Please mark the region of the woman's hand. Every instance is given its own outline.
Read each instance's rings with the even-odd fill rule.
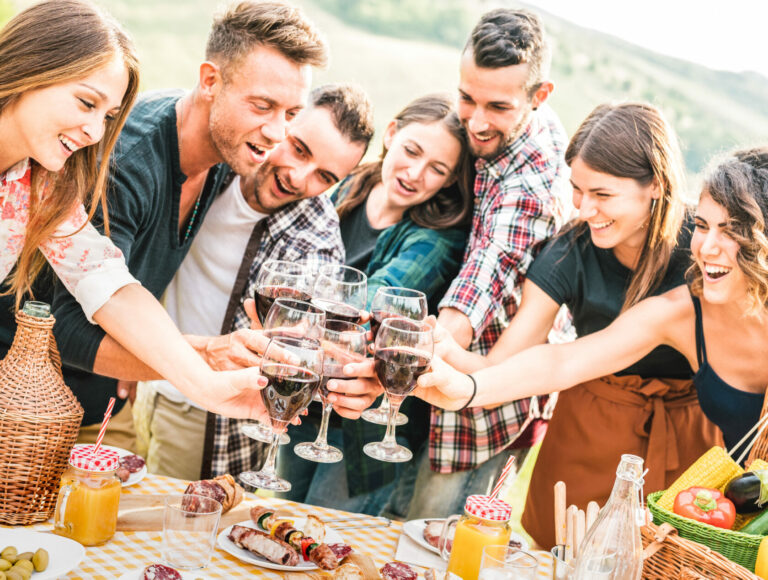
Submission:
[[[263,404],[260,392],[267,384],[267,379],[261,375],[258,368],[250,368],[240,370],[213,372],[205,379],[209,387],[205,393],[205,401],[196,401],[210,411],[230,418],[245,418],[269,423],[269,416]]]
[[[226,335],[211,337],[184,335],[187,341],[209,365],[215,371],[237,370],[259,366],[262,355],[269,341],[262,331],[258,331],[246,329],[240,329]]]
[[[412,394],[437,407],[452,411],[461,409],[473,395],[474,389],[472,379],[464,373],[458,371],[444,361],[436,355],[432,358],[429,371],[420,376],[417,383],[417,387]]]
[[[444,360],[450,362],[453,355],[464,353],[465,350],[457,343],[451,333],[444,327],[438,323],[437,318],[433,315],[429,315],[425,321],[433,328],[434,354],[440,357]]]
[[[331,379],[327,386],[330,393],[329,400],[333,401],[335,411],[343,417],[350,419],[358,419],[363,410],[368,408],[383,391],[383,390],[373,371],[373,359],[368,358],[360,362],[346,364],[343,369],[344,374],[351,378],[347,380]]]

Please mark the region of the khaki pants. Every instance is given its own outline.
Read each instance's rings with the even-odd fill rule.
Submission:
[[[150,437],[147,458],[147,468],[150,473],[173,477],[184,480],[191,481],[200,479],[207,412],[186,403],[175,403],[158,393],[155,397],[151,410],[149,423]]]
[[[110,419],[102,444],[119,447],[136,454],[136,433],[133,422],[132,405],[128,400],[120,411]],[[102,423],[98,423],[81,427],[77,441],[77,443],[95,443]]]

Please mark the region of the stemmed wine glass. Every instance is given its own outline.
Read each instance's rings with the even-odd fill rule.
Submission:
[[[383,320],[390,317],[400,317],[420,321],[426,320],[428,312],[426,295],[421,291],[400,287],[381,287],[376,291],[371,306],[371,319],[370,324],[374,342],[375,341],[378,329]],[[388,421],[388,414],[389,403],[386,395],[378,408],[364,410],[360,418],[372,423],[386,425]],[[408,418],[402,414],[398,414],[396,425],[403,425],[408,422]]]
[[[342,320],[357,324],[361,323],[361,311],[365,308],[367,300],[367,276],[361,271],[351,267],[342,265],[322,265],[320,269],[315,283],[312,295],[312,303],[326,310],[326,320]]]
[[[275,462],[280,434],[284,432],[290,422],[309,405],[320,385],[322,376],[324,353],[319,341],[314,339],[285,337],[275,337],[270,340],[263,356],[261,364],[261,372],[268,380],[268,385],[261,392],[262,400],[269,414],[272,428],[272,437],[266,459],[261,470],[257,472],[250,471],[239,474],[241,481],[254,487],[284,492],[291,490],[291,484],[276,475]]]
[[[340,461],[343,457],[342,451],[327,444],[327,435],[329,420],[333,406],[328,399],[329,392],[326,387],[328,380],[346,378],[342,371],[343,366],[350,363],[359,363],[365,359],[367,346],[366,329],[357,324],[341,320],[327,320],[321,341],[324,352],[323,375],[319,391],[323,411],[320,429],[317,438],[313,443],[307,442],[296,445],[293,449],[297,455],[308,460],[323,463],[332,463]]]
[[[263,321],[265,335],[271,338],[279,336],[320,339],[325,322],[325,311],[318,307],[308,302],[286,298],[276,298]],[[272,438],[272,432],[269,426],[257,422],[241,425],[241,432],[247,436],[262,442],[269,443]],[[279,444],[286,444],[290,442],[290,438],[286,433],[282,433]]]
[[[307,301],[311,300],[312,280],[312,272],[304,265],[288,261],[274,260],[267,260],[261,267],[257,276],[255,286],[255,297],[257,315],[261,324],[264,325],[265,318],[275,299],[279,297],[284,297]]]
[[[411,451],[397,443],[395,437],[395,420],[400,406],[405,397],[415,389],[418,377],[428,369],[433,353],[433,335],[431,326],[425,322],[419,322],[403,318],[387,318],[382,323],[378,331],[375,343],[374,368],[377,377],[384,389],[389,400],[389,418],[384,439],[380,442],[366,444],[363,448],[365,454],[375,459],[391,462],[408,462],[412,457]]]

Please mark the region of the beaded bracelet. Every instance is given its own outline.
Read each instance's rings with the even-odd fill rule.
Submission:
[[[477,383],[475,379],[471,374],[466,375],[471,379],[473,386],[473,391],[471,396],[465,405],[457,411],[462,411],[468,408],[473,401],[477,393]]]

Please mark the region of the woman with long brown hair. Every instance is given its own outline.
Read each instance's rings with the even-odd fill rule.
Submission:
[[[111,152],[138,91],[139,69],[133,43],[117,23],[90,3],[79,0],[48,0],[20,12],[0,30],[0,273],[7,284],[6,293],[15,294],[17,305],[30,289],[45,260],[79,302],[87,316],[150,367],[212,410],[235,416],[258,416],[263,409],[255,392],[259,375],[252,369],[235,373],[214,373],[180,335],[160,304],[129,274],[121,252],[88,222],[100,204],[103,208],[107,228],[105,190]]]

